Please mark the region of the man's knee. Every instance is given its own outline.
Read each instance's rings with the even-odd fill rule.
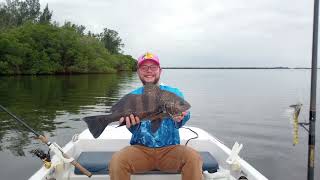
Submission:
[[[113,154],[108,168],[109,170],[110,179],[113,180],[129,180],[130,178],[130,169],[129,165],[126,161],[124,157],[122,155],[121,151]]]
[[[126,164],[127,159],[126,161],[125,157],[121,151],[117,152],[116,152],[113,154],[109,164],[109,168],[124,168],[122,167],[127,165]]]
[[[202,166],[202,161],[203,163],[201,155],[195,150],[189,147],[186,147],[185,153],[186,161],[186,162],[191,163],[201,164]]]
[[[112,157],[109,163],[109,168],[114,168],[120,165],[120,157],[119,152],[115,152],[112,156]]]
[[[117,152],[116,152],[113,154],[109,164],[109,170],[125,169],[129,170],[130,169],[129,167],[128,148],[125,148],[121,150]]]

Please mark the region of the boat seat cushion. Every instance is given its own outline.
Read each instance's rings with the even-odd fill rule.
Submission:
[[[98,175],[105,174],[109,174],[108,166],[112,156],[114,152],[108,151],[106,152],[82,152],[78,158],[77,161],[84,167],[93,174],[100,174]],[[207,171],[211,173],[217,172],[217,171],[219,167],[218,163],[214,157],[208,152],[199,152],[203,160],[203,171]],[[149,171],[142,174],[167,174],[169,173],[158,171],[160,170],[152,170],[154,171]],[[74,173],[80,175],[82,174],[76,167]]]

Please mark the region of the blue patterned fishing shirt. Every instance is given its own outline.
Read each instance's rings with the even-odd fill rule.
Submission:
[[[180,144],[179,128],[183,126],[190,118],[190,111],[184,118],[183,120],[178,123],[174,121],[174,120],[170,118],[166,118],[162,119],[162,121],[161,125],[158,130],[154,133],[152,133],[151,128],[151,122],[150,120],[142,121],[138,124],[130,127],[129,130],[132,134],[132,137],[130,143],[132,145],[138,144],[153,148],[162,147],[173,145]],[[177,95],[178,96],[183,98],[183,94],[179,90],[179,89],[168,86],[160,85],[160,89],[168,91],[173,93]],[[143,89],[145,88],[141,87],[130,93],[135,94],[143,94]]]

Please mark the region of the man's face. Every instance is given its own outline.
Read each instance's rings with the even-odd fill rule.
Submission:
[[[162,71],[158,64],[153,61],[149,60],[147,60],[141,64],[140,65],[138,68],[138,73],[139,77],[143,84],[150,83],[157,84],[160,78],[161,71]]]

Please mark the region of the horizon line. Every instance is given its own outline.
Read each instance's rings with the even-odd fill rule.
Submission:
[[[271,67],[172,67],[168,66],[166,67],[162,67],[162,69],[311,69],[311,67],[285,67],[281,66]]]

